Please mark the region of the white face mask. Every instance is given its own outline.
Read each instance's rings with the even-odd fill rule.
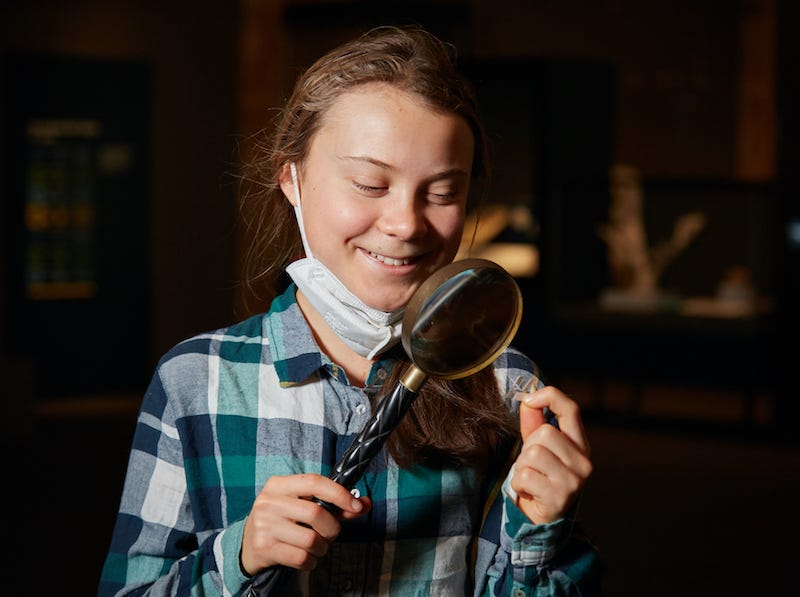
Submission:
[[[349,347],[361,356],[371,359],[395,344],[400,340],[402,319],[405,308],[389,312],[381,311],[368,306],[345,287],[326,266],[313,257],[304,229],[298,181],[295,163],[290,163],[295,199],[294,212],[297,220],[306,257],[290,264],[286,269],[287,273],[326,322]]]

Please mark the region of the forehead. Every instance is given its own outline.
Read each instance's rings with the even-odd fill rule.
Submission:
[[[385,83],[371,83],[361,85],[341,94],[330,106],[321,119],[319,128],[315,137],[325,137],[324,143],[331,143],[342,151],[356,151],[381,158],[400,153],[414,144],[418,152],[441,156],[440,159],[471,162],[474,145],[473,134],[465,119],[455,113],[434,108],[419,95]]]

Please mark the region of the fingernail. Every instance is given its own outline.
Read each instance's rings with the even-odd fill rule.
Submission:
[[[513,400],[519,401],[527,405],[531,404],[534,400],[534,398],[531,394],[519,392],[513,396]]]
[[[362,503],[358,500],[354,499],[353,501],[352,499],[351,505],[352,509],[356,511],[361,511],[363,507]]]

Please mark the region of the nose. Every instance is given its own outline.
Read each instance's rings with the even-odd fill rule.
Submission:
[[[410,192],[407,196],[387,198],[384,209],[379,220],[379,228],[385,234],[407,240],[418,238],[425,234],[427,230],[427,224],[422,202],[417,201]]]

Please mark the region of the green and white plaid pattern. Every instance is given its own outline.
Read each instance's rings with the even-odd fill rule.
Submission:
[[[343,370],[321,354],[295,301],[294,285],[272,303],[270,311],[230,327],[194,337],[177,345],[162,358],[141,405],[118,517],[97,595],[219,595],[244,595],[251,580],[243,575],[237,563],[244,522],[257,494],[269,476],[311,472],[327,475],[371,416],[370,398],[376,396],[395,361],[391,356],[374,364],[365,389],[349,385]],[[473,468],[434,470],[421,466],[403,470],[383,451],[370,465],[356,488],[374,501],[369,514],[344,524],[342,533],[313,573],[297,573],[286,587],[285,595],[523,595],[580,594],[596,581],[598,559],[588,542],[573,541],[571,520],[535,527],[516,509],[500,479],[481,478]],[[510,397],[515,387],[536,374],[532,361],[510,348],[494,364],[497,380],[508,395],[509,409],[519,408]],[[494,456],[497,461],[508,461],[509,446]]]

